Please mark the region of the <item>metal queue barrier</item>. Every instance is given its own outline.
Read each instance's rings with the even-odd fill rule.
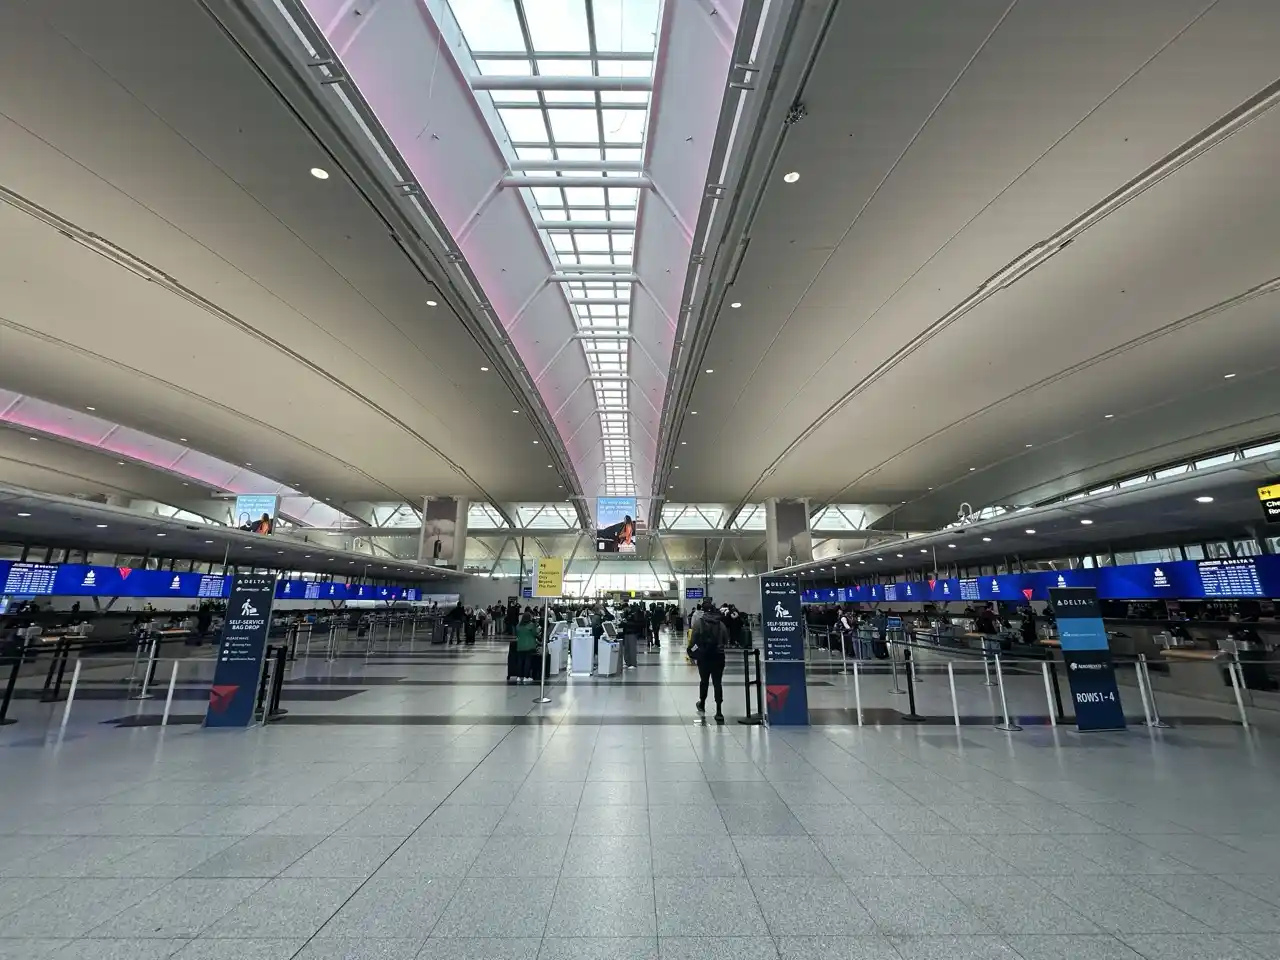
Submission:
[[[763,674],[762,674],[759,648],[751,647],[742,649],[744,666],[744,691],[746,715],[737,721],[744,725],[763,725],[765,716],[763,701]],[[751,691],[754,686],[756,697],[755,712],[752,712]],[[752,664],[754,660],[754,680],[752,676]]]

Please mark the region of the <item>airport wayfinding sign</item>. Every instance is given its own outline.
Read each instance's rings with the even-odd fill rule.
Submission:
[[[1264,516],[1267,522],[1273,524],[1280,524],[1280,479],[1276,479],[1268,484],[1257,488],[1258,497],[1263,509]]]
[[[271,618],[276,582],[273,575],[242,575],[234,578],[221,637],[204,726],[209,727],[247,727],[252,721]]]
[[[533,597],[544,598],[560,598],[563,594],[563,572],[564,562],[562,557],[544,557],[537,559],[533,593]]]
[[[764,649],[764,680],[768,720],[770,725],[808,725],[807,680],[805,672],[805,641],[803,611],[799,586],[794,578],[765,576],[760,579],[762,641]]]
[[[1077,728],[1082,731],[1125,729],[1126,722],[1116,680],[1107,634],[1101,618],[1096,591],[1091,588],[1051,588],[1050,595],[1075,710]]]

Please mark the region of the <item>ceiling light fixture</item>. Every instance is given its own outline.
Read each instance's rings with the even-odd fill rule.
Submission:
[[[108,527],[108,525],[106,524],[98,524],[95,526],[99,529],[104,529]]]
[[[1223,379],[1231,379],[1236,377],[1236,373],[1229,373],[1224,375]]]
[[[180,437],[179,440],[184,443],[188,442],[187,438],[183,437]]]
[[[800,177],[799,172],[793,171],[784,175],[783,180],[788,183],[795,183]]]
[[[1114,414],[1106,414],[1103,419],[1107,420],[1112,419],[1114,418]]]
[[[532,440],[533,444],[538,445],[540,441],[539,441],[536,439]]]
[[[919,551],[923,554],[927,554],[928,552],[928,550],[926,549],[922,549]]]
[[[117,464],[118,465],[122,466],[126,464],[125,463],[124,461],[118,461]]]
[[[904,556],[904,555],[900,553],[896,555],[899,558],[903,558]]]
[[[164,537],[168,534],[162,532],[155,535],[158,537]]]
[[[882,562],[884,558],[880,557],[876,557],[878,558],[875,558],[877,562]]]
[[[17,517],[24,518],[32,516],[27,512],[21,512],[17,513]]]
[[[480,369],[481,372],[489,372],[489,368],[486,366],[481,366]]]
[[[92,412],[96,411],[96,407],[92,406],[87,406],[84,408],[88,411]]]
[[[991,542],[991,538],[989,537],[984,537],[982,538],[983,542]]]
[[[714,369],[712,368],[707,368],[705,371],[706,374],[712,374],[714,373]]]
[[[865,565],[865,560],[858,560],[859,564]]]
[[[327,180],[330,175],[326,170],[318,167],[312,167],[309,172],[315,178],[321,180]]]
[[[691,415],[698,415],[698,411],[695,410],[691,410],[693,411],[690,411]]]
[[[434,300],[427,300],[426,305],[430,307],[435,307],[439,304]]]
[[[1025,448],[1032,448],[1033,444],[1030,443],[1026,443],[1028,444],[1025,444]]]
[[[953,544],[948,544],[947,547],[952,549],[956,548],[956,544],[952,543]]]
[[[1037,531],[1033,528],[1027,528],[1024,532],[1029,535],[1034,535]]]
[[[1080,522],[1083,525],[1091,525],[1095,522],[1090,519],[1081,519]]]
[[[38,441],[38,438],[33,436],[32,436],[28,438],[32,441]]]
[[[206,539],[205,544],[211,544],[215,541],[211,540],[207,540]]]
[[[1205,504],[1213,502],[1215,498],[1205,495],[1207,496],[1199,496],[1195,498],[1197,503]]]
[[[741,302],[732,302],[729,306],[733,309],[738,309],[742,306]]]
[[[514,409],[510,412],[512,412],[512,414],[519,414],[520,412],[518,409]]]

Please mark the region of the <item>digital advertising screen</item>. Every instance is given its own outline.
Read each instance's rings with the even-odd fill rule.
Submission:
[[[273,534],[280,503],[280,497],[273,495],[246,494],[237,496],[233,510],[233,525],[239,530],[261,534]]]
[[[596,553],[631,554],[636,553],[636,531],[637,497],[601,497],[596,500]]]

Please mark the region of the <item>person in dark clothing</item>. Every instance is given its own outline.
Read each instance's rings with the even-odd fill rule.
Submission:
[[[696,704],[696,710],[704,715],[709,682],[713,686],[716,705],[715,720],[723,724],[723,675],[725,667],[725,653],[729,640],[728,631],[715,605],[708,599],[702,616],[693,630],[688,650],[689,657],[697,664],[699,672],[699,698]]]
[[[993,636],[999,633],[999,624],[995,613],[991,606],[987,604],[978,614],[975,623],[975,632],[981,634]]]
[[[1037,618],[1034,609],[1028,605],[1024,611],[1021,626],[1021,633],[1022,643],[1030,645],[1036,643],[1038,639],[1037,628]]]
[[[446,618],[447,643],[452,644],[460,644],[462,640],[462,633],[466,617],[466,612],[460,601],[449,613]]]
[[[474,645],[479,624],[479,619],[475,611],[469,608],[465,612],[464,625],[465,641],[467,645]]]
[[[656,603],[651,605],[648,618],[649,624],[649,638],[648,643],[651,648],[660,646],[660,634],[665,618],[665,613],[662,605]]]

